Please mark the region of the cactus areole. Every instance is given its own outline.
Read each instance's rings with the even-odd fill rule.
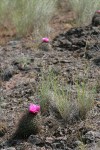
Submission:
[[[29,112],[35,114],[37,114],[40,110],[40,105],[32,104],[32,102],[29,106]]]

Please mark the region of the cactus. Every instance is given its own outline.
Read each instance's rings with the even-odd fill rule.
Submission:
[[[52,46],[51,46],[49,38],[45,37],[46,38],[42,38],[42,42],[38,45],[39,50],[45,51],[49,51],[52,50]]]
[[[37,134],[40,130],[41,119],[39,114],[33,114],[29,112],[26,112],[22,117],[19,122],[18,125],[17,129],[13,135],[12,138],[13,139],[19,138],[22,139],[28,138],[29,136],[33,134]]]
[[[92,25],[95,26],[99,26],[100,24],[100,10],[97,10],[94,15],[92,19]]]
[[[9,141],[17,138],[23,139],[24,137],[24,139],[28,137],[32,134],[37,134],[39,132],[40,128],[41,121],[40,114],[37,113],[40,111],[40,106],[38,105],[32,104],[32,102],[29,106],[29,110],[23,115],[18,124],[18,126],[15,132],[12,137]]]

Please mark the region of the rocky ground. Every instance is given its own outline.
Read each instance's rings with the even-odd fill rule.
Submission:
[[[94,27],[90,25],[85,27],[73,28],[60,34],[53,39],[49,44],[40,44],[38,47],[31,39],[27,39],[13,40],[8,42],[4,45],[0,47],[0,95],[0,101],[1,105],[0,116],[0,149],[3,150],[53,150],[79,150],[77,149],[84,150],[99,150],[100,148],[100,27]],[[34,99],[38,101],[36,93],[37,88],[41,77],[41,73],[42,69],[52,68],[55,72],[61,76],[61,80],[67,81],[68,83],[72,83],[72,75],[78,75],[82,80],[83,76],[85,67],[89,67],[89,73],[88,78],[91,83],[98,83],[97,89],[97,93],[95,97],[95,101],[93,110],[88,114],[86,120],[77,122],[73,124],[69,124],[65,125],[60,123],[54,118],[50,116],[43,118],[44,122],[42,125],[44,129],[44,132],[37,135],[30,135],[27,139],[23,140],[14,140],[9,146],[8,140],[15,131],[18,123],[19,119],[22,115],[27,109],[30,102],[34,102]]]

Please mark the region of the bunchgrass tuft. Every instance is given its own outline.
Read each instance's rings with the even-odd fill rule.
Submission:
[[[40,101],[41,99],[40,104],[43,112],[49,109],[50,106],[54,107],[54,110],[56,106],[56,108],[63,120],[69,122],[73,121],[77,119],[85,119],[88,112],[89,111],[92,109],[94,103],[94,99],[95,87],[91,87],[89,84],[89,82],[87,82],[84,80],[80,83],[76,81],[78,80],[72,81],[75,83],[72,85],[67,83],[63,85],[61,82],[60,78],[55,75],[54,73],[50,72],[49,73],[44,76],[44,74],[39,88]]]
[[[0,23],[4,24],[5,20],[10,20],[14,26],[16,30],[18,35],[25,35],[29,33],[30,32],[32,33],[34,30],[34,33],[38,34],[40,36],[47,35],[49,32],[49,22],[55,10],[56,6],[57,0],[13,0],[15,1],[7,0],[1,0],[0,3]]]
[[[79,115],[79,116],[81,119],[85,119],[88,111],[90,111],[93,106],[94,103],[94,99],[95,87],[90,88],[88,83],[82,82],[81,85],[76,83],[75,83],[77,95],[77,99],[75,100],[77,100],[77,104]]]

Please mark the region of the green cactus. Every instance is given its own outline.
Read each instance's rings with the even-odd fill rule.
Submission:
[[[15,132],[12,138],[12,139],[19,138],[23,139],[24,137],[24,139],[29,137],[29,136],[33,134],[37,134],[40,130],[41,118],[39,114],[33,114],[29,112],[28,112],[24,114],[20,120],[18,124],[17,130]]]

